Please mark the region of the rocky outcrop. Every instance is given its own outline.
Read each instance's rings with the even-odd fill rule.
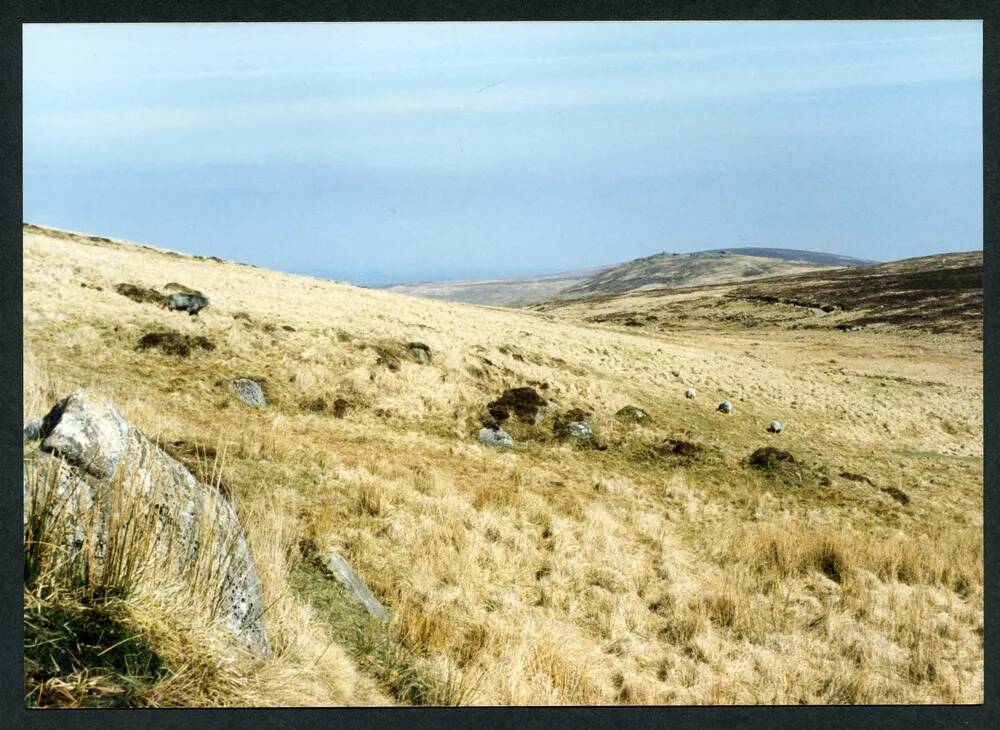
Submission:
[[[389,620],[390,615],[386,608],[376,599],[367,586],[350,565],[339,553],[331,550],[319,557],[322,566],[344,589],[349,599],[360,605],[374,618],[381,620]]]
[[[82,541],[81,524],[98,525],[87,533],[96,541],[94,555],[103,555],[108,515],[124,507],[131,514],[142,514],[153,536],[154,556],[168,566],[188,574],[194,566],[210,575],[219,595],[213,597],[220,619],[236,640],[258,657],[271,654],[263,609],[261,588],[246,538],[233,507],[218,491],[199,482],[186,467],[176,461],[121,416],[111,404],[93,398],[82,388],[58,403],[42,421],[40,452],[25,459],[25,515],[26,525],[34,502],[28,498],[29,470],[45,469],[56,489],[77,495],[69,506],[71,539]]]

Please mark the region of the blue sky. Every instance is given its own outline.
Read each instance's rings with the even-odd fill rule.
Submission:
[[[982,33],[979,21],[844,22],[31,25],[24,27],[24,220],[358,283],[475,278],[564,271],[669,251],[744,246],[803,248],[883,260],[982,247]]]

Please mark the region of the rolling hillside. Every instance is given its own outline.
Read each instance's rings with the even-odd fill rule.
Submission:
[[[699,286],[654,288],[615,295],[599,295],[573,300],[554,299],[533,308],[591,322],[609,322],[650,330],[706,330],[720,327],[818,329],[856,331],[864,328],[885,332],[914,331],[957,334],[982,338],[983,254],[978,251],[915,258],[862,268],[837,268],[769,278],[757,281]]]
[[[391,291],[425,297],[495,306],[523,306],[549,299],[569,299],[661,287],[701,286],[805,272],[827,267],[856,267],[872,265],[876,262],[831,254],[791,249],[761,248],[733,248],[682,254],[663,253],[619,264],[539,277],[519,277],[489,280],[403,284],[385,287]]]
[[[751,318],[795,312],[798,324],[827,320],[800,306],[734,297],[736,286],[644,292],[545,305],[547,311],[489,308],[418,298],[27,225],[23,237],[24,419],[37,419],[78,386],[114,404],[123,417],[178,455],[235,506],[257,566],[273,656],[252,662],[229,645],[215,623],[190,611],[191,594],[139,572],[129,590],[76,592],[44,580],[25,584],[25,697],[44,706],[519,704],[979,703],[983,701],[983,343],[973,332],[932,334],[893,319],[858,331],[756,324]],[[360,610],[311,556],[332,548],[347,560],[391,617],[385,622]],[[202,291],[211,303],[198,316],[167,310],[144,292],[181,291]],[[250,408],[234,388],[246,378],[261,385],[267,405]],[[481,428],[501,423],[514,448],[480,444]],[[121,658],[119,642],[141,636],[143,665]],[[742,272],[744,257],[706,257],[708,278],[720,260]],[[775,418],[785,424],[781,434],[766,431]],[[585,421],[593,437],[567,427]],[[815,287],[837,279],[819,271]]]

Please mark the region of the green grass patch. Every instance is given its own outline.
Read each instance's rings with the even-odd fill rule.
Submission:
[[[304,559],[290,571],[289,582],[293,589],[311,605],[325,624],[330,640],[346,648],[361,670],[376,680],[380,686],[401,703],[416,705],[452,705],[454,693],[448,682],[440,679],[431,671],[427,661],[410,650],[393,636],[387,623],[372,618],[364,608],[350,600],[341,586],[313,562]]]
[[[119,600],[104,598],[93,602],[84,597],[52,596],[42,599],[26,593],[24,617],[24,666],[26,701],[27,707],[140,707],[145,705],[144,694],[154,684],[169,675],[169,671],[157,653],[146,644],[140,633],[129,626],[125,607]]]

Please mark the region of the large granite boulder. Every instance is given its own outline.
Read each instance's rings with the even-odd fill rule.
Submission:
[[[176,291],[166,295],[166,304],[167,308],[173,311],[184,311],[193,316],[197,315],[200,311],[209,305],[209,299],[199,292],[191,290],[186,291]]]
[[[76,495],[69,505],[72,540],[83,538],[75,532],[80,524],[90,524],[89,534],[97,541],[93,554],[100,557],[104,552],[105,528],[125,510],[154,534],[152,556],[169,569],[188,575],[207,570],[219,595],[214,597],[220,619],[237,641],[259,657],[271,654],[264,615],[261,588],[247,541],[235,510],[218,490],[202,484],[183,466],[122,417],[111,404],[95,399],[81,388],[59,403],[42,419],[40,452],[25,458],[25,525],[38,500],[29,498],[29,470],[45,469],[44,484]]]
[[[380,620],[388,620],[390,616],[386,608],[376,599],[367,586],[350,565],[339,553],[331,550],[321,556],[320,562],[323,567],[344,589],[349,599],[360,605],[373,617]]]

